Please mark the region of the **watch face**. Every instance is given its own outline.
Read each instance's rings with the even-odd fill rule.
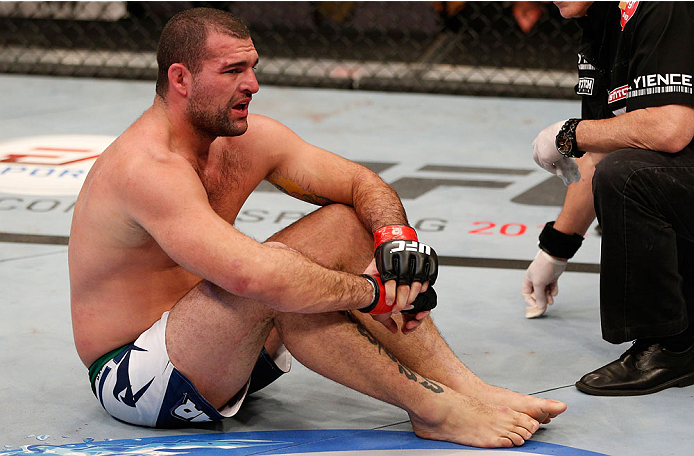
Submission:
[[[562,154],[566,154],[571,152],[572,148],[572,143],[569,137],[565,134],[560,134],[556,139],[556,147]]]

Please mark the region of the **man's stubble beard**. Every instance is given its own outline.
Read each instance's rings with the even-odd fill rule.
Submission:
[[[190,124],[203,134],[216,137],[221,136],[238,136],[244,133],[247,129],[247,123],[245,119],[234,123],[228,118],[232,108],[236,103],[231,99],[223,109],[216,109],[209,107],[212,105],[210,97],[193,95],[186,109],[186,114]]]

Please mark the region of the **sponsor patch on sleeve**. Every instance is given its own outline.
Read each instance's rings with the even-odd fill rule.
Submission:
[[[628,97],[631,98],[642,96],[660,94],[675,93],[694,94],[694,78],[692,74],[674,73],[666,74],[654,74],[642,75],[634,78],[633,89],[629,92]]]
[[[626,99],[629,88],[627,84],[622,86],[618,87],[609,92],[608,99],[608,104],[620,101]]]
[[[594,78],[586,77],[579,78],[578,84],[575,92],[579,95],[593,95]]]

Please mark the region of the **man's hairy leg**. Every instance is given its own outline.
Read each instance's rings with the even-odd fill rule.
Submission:
[[[400,407],[409,413],[415,432],[422,437],[485,447],[499,447],[519,445],[529,438],[539,425],[537,421],[504,405],[488,404],[426,379],[427,373],[421,374],[398,361],[353,315],[357,315],[384,334],[388,334],[395,345],[402,345],[410,352],[417,351],[420,358],[434,358],[426,346],[418,350],[415,343],[408,342],[409,338],[418,333],[419,329],[406,336],[402,334],[393,335],[369,316],[356,311],[349,313],[332,313],[313,315],[278,314],[275,321],[280,336],[289,350],[302,364],[324,376],[363,393]],[[332,205],[317,211],[274,236],[270,240],[284,243],[326,267],[357,273],[362,272],[373,258],[373,237],[360,223],[352,210],[340,205]],[[443,364],[434,364],[439,369]]]
[[[169,315],[166,331],[167,350],[174,366],[187,376],[201,393],[213,406],[220,408],[230,400],[247,382],[264,344],[272,355],[282,343],[274,327],[274,318],[277,312],[260,303],[236,296],[207,281],[203,280],[176,304]],[[268,244],[278,248],[291,247],[320,264],[334,269],[362,271],[370,261],[372,238],[357,219],[352,208],[337,204],[322,208],[296,222],[270,238]]]
[[[168,353],[173,365],[191,380],[202,395],[211,404],[218,409],[225,405],[247,382],[264,344],[273,330],[273,319],[275,312],[259,303],[230,294],[210,282],[203,280],[176,304],[169,315],[166,331],[166,344]]]
[[[328,268],[357,274],[362,273],[373,259],[373,235],[366,230],[357,217],[353,209],[341,204],[331,204],[311,213],[272,236],[267,241],[280,242],[299,252],[316,263]]]
[[[332,312],[312,315],[278,314],[275,320],[280,336],[289,350],[296,359],[308,368],[343,385],[404,409],[410,417],[415,434],[423,438],[448,441],[480,447],[507,447],[523,444],[539,428],[539,423],[526,414],[517,412],[509,407],[484,403],[477,399],[459,393],[424,376],[402,363],[391,353],[360,323],[349,313]]]
[[[441,335],[430,317],[424,320],[417,330],[404,336],[392,334],[368,316],[352,314],[392,353],[405,364],[436,382],[445,385],[458,392],[486,403],[507,406],[516,411],[527,414],[542,423],[546,423],[566,409],[566,404],[552,400],[533,397],[490,385],[484,382],[468,369],[450,348]],[[401,319],[396,317],[401,326]]]
[[[432,379],[437,380],[462,394],[492,404],[510,407],[545,423],[566,409],[566,405],[562,403],[520,394],[486,384],[471,372],[452,351],[441,336],[431,319],[427,318],[419,328],[407,335],[390,333],[381,323],[375,321],[368,315],[352,312],[353,316],[358,318],[385,347],[406,365]],[[277,234],[272,240],[278,240],[295,248],[324,266],[356,273],[361,273],[373,257],[373,237],[360,224],[352,210],[340,205],[333,205],[317,211]],[[403,321],[396,316],[401,326]]]
[[[204,280],[172,309],[167,330],[167,343],[173,363],[193,381],[204,396],[216,407],[220,407],[246,383],[261,348],[274,326],[278,328],[285,344],[297,359],[319,373],[364,393],[401,407],[410,414],[415,432],[423,437],[480,446],[508,446],[521,444],[537,429],[537,421],[502,404],[487,404],[476,398],[426,380],[418,373],[407,368],[407,363],[399,363],[365,328],[337,313],[310,315],[279,314],[260,304],[231,295]],[[363,271],[372,258],[372,237],[361,225],[351,210],[337,204],[319,210],[287,228],[271,238],[301,252],[324,266],[357,273]],[[416,344],[399,342],[405,353],[414,352]],[[409,341],[420,329],[406,336],[399,335],[392,340]],[[424,359],[431,353],[425,344],[417,356]],[[363,320],[379,330],[382,325],[363,315]],[[425,377],[434,378],[424,370]]]

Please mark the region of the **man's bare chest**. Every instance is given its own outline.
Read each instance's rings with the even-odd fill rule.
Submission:
[[[253,165],[253,161],[242,155],[236,154],[220,154],[209,159],[203,171],[199,174],[204,187],[207,193],[210,205],[215,212],[230,223],[233,223],[239,211],[251,193],[263,179],[265,174]]]

